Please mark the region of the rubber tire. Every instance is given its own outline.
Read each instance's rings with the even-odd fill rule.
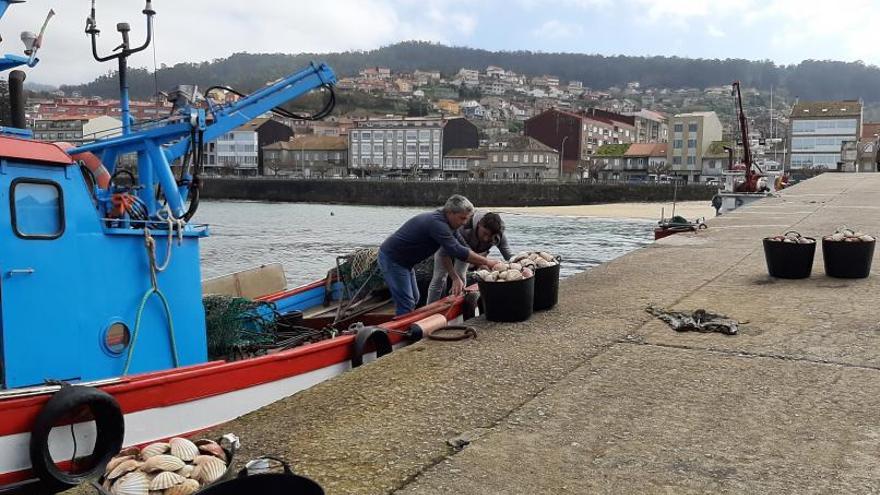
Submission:
[[[359,328],[354,344],[353,355],[351,362],[352,369],[363,365],[363,356],[365,352],[367,343],[372,341],[375,347],[377,358],[381,357],[392,352],[393,348],[388,334],[384,329],[374,326]]]
[[[52,396],[38,414],[31,432],[30,445],[30,457],[33,473],[42,482],[42,488],[53,493],[71,488],[102,474],[109,460],[121,450],[124,437],[124,417],[118,402],[109,394],[96,388],[79,386],[64,386]],[[54,463],[49,451],[48,437],[52,427],[68,413],[83,406],[89,406],[94,416],[97,432],[94,450],[90,457],[96,461],[91,469],[77,474],[69,474],[59,469]]]

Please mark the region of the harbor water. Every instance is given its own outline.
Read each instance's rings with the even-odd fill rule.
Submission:
[[[347,254],[359,247],[377,246],[406,220],[428,208],[353,206],[332,204],[277,203],[226,201],[203,201],[194,221],[211,225],[211,236],[202,242],[202,278],[208,278],[273,262],[280,262],[284,267],[289,285],[296,286],[324,277],[335,264],[336,257]],[[655,222],[647,220],[613,219],[503,214],[512,251],[541,250],[563,257],[561,277],[566,277],[622,255],[652,242]],[[494,249],[490,256],[500,260],[500,254]]]

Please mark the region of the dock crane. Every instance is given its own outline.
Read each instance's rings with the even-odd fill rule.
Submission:
[[[743,181],[735,183],[734,192],[749,193],[760,192],[762,188],[759,184],[759,179],[764,177],[763,171],[753,162],[749,140],[748,124],[743,107],[739,80],[732,83],[732,92],[736,99],[736,105],[737,115],[743,147],[743,163],[745,167],[745,176]]]

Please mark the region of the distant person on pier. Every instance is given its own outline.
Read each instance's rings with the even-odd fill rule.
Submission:
[[[715,194],[711,201],[711,205],[715,208],[716,212],[716,216],[720,216],[721,215],[720,210],[722,206],[722,199],[720,195],[719,194]]]
[[[485,256],[493,246],[497,247],[504,259],[509,260],[512,256],[505,233],[505,224],[498,213],[478,211],[478,209],[467,222],[459,228],[458,232],[472,251]],[[460,282],[463,287],[466,281],[466,273],[470,264],[466,261],[452,259],[441,247],[435,254],[433,276],[428,290],[427,303],[436,301],[443,297],[447,282],[447,278],[451,275],[453,279],[453,294],[458,294],[456,288]]]
[[[378,261],[385,281],[391,292],[396,308],[396,315],[406,314],[414,310],[420,296],[414,271],[414,265],[435,254],[440,247],[453,258],[478,265],[492,266],[495,261],[480,255],[468,248],[464,240],[456,230],[468,221],[474,209],[473,204],[462,195],[452,195],[441,209],[417,215],[406,222],[382,243],[379,250]],[[461,292],[464,282],[460,280],[453,285],[453,293]]]

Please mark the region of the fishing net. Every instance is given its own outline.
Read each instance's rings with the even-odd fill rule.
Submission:
[[[222,295],[208,295],[203,297],[203,303],[205,310],[208,353],[209,359],[222,359],[234,355],[244,349],[260,345],[267,345],[274,342],[273,336],[276,326],[276,314],[274,306],[270,303],[252,301],[245,298]]]
[[[369,248],[359,248],[349,254],[337,258],[338,269],[331,270],[330,276],[335,271],[350,296],[355,295],[360,289],[360,295],[364,296],[378,290],[388,290],[378,264],[378,255],[379,249],[375,247]],[[433,256],[430,256],[414,267],[417,281],[420,287],[427,287],[433,275]]]
[[[203,298],[206,316],[207,342],[209,359],[220,359],[235,360],[262,355],[287,349],[311,342],[315,342],[336,336],[338,332],[332,328],[321,328],[317,329],[299,325],[302,321],[302,314],[298,312],[283,315],[279,314],[272,303],[253,301],[245,298],[220,295],[208,295]]]

